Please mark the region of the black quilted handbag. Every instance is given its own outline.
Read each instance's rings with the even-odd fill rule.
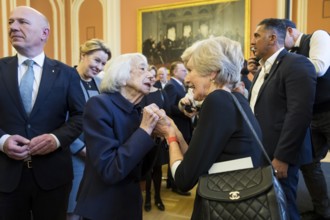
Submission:
[[[286,207],[286,200],[285,195],[277,179],[276,179],[273,167],[270,165],[265,167],[238,170],[201,176],[199,180],[197,192],[202,201],[202,205],[201,209],[203,218],[200,220],[276,220],[285,220],[289,219]],[[232,95],[235,103],[238,108],[251,129],[253,134],[270,164],[272,164],[264,148],[245,113],[235,96]]]

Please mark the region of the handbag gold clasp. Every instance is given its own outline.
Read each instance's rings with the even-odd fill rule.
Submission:
[[[229,199],[232,200],[238,200],[240,197],[240,192],[238,191],[231,191],[233,192],[229,192]]]

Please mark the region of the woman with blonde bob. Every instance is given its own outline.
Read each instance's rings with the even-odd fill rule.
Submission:
[[[173,176],[176,184],[183,191],[189,191],[196,185],[200,176],[208,173],[208,171],[214,163],[232,160],[247,157],[251,157],[254,168],[262,165],[262,156],[255,140],[234,102],[231,93],[238,99],[257,133],[261,137],[261,131],[245,97],[241,94],[237,92],[232,92],[236,85],[240,80],[240,72],[244,60],[240,44],[225,37],[216,37],[195,43],[184,51],[182,58],[188,70],[188,74],[186,78],[189,87],[193,89],[194,100],[203,101],[199,114],[199,120],[193,134],[189,147],[171,119],[165,117],[157,123],[156,131],[164,136],[167,140],[169,146],[170,164]],[[196,192],[194,208],[191,219],[196,220],[202,219],[200,197]]]
[[[83,43],[80,47],[80,60],[77,66],[75,67],[81,79],[80,84],[86,101],[91,97],[99,94],[99,87],[101,80],[99,77],[99,75],[103,70],[107,61],[111,59],[111,53],[110,49],[103,40],[94,38],[87,41]],[[76,215],[74,211],[76,204],[76,199],[78,190],[83,174],[85,166],[86,148],[83,133],[70,146],[70,150],[72,155],[72,159],[74,178],[72,184],[72,188],[69,196],[69,200],[67,212],[67,220],[79,220],[80,216]]]

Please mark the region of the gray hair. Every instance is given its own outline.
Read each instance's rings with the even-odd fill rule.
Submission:
[[[190,47],[186,49],[181,57],[186,64],[190,59],[196,70],[201,76],[205,76],[210,75],[213,71],[218,73],[215,78],[215,83],[221,85],[228,84],[230,89],[234,88],[240,80],[240,72],[243,66],[244,61],[244,57],[242,51],[240,43],[237,42],[223,36],[207,39],[195,43]]]
[[[108,67],[105,71],[104,77],[100,85],[100,92],[117,92],[119,91],[121,87],[125,86],[127,81],[130,79],[131,74],[132,64],[137,63],[138,66],[138,60],[143,60],[147,65],[147,59],[143,54],[139,53],[126,53],[128,54],[123,54],[111,60]]]

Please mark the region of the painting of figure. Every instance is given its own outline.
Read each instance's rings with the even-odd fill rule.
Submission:
[[[138,23],[139,30],[138,35],[138,50],[142,52],[148,59],[149,63],[155,65],[165,65],[179,60],[182,53],[186,48],[190,46],[196,41],[216,36],[226,36],[241,43],[242,47],[244,53],[249,51],[249,38],[250,18],[249,14],[250,0],[212,0],[210,1],[204,0],[202,1],[194,1],[190,3],[182,3],[169,5],[165,5],[139,9],[138,16],[139,16]]]

